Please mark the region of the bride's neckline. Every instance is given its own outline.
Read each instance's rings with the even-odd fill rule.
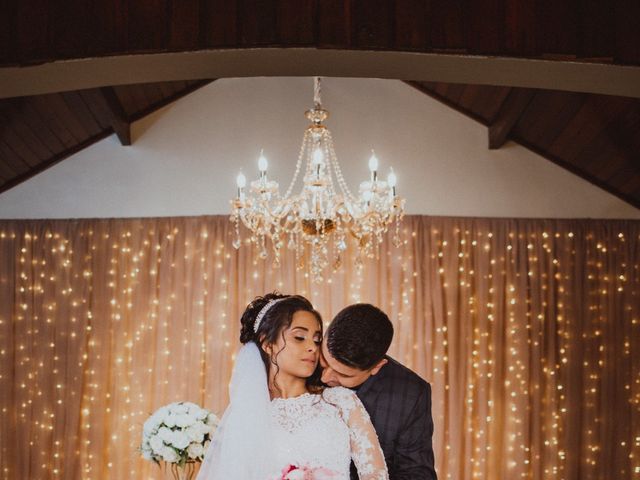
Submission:
[[[313,396],[317,395],[309,392],[306,392],[299,395],[290,397],[275,397],[271,400],[272,402],[279,401],[287,401],[296,400],[304,398],[308,396]]]

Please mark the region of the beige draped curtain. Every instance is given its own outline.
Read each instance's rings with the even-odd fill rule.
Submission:
[[[394,249],[388,237],[377,259],[368,260],[362,270],[355,266],[355,251],[347,250],[342,269],[321,285],[313,285],[304,270],[296,270],[295,257],[286,252],[279,270],[260,260],[250,246],[232,249],[233,229],[227,217],[87,220],[0,221],[0,470],[2,479],[81,479],[164,478],[159,468],[142,460],[138,452],[143,421],[157,408],[172,401],[190,400],[221,414],[227,401],[227,385],[238,344],[239,313],[254,296],[275,290],[308,296],[328,321],[345,305],[358,301],[375,303],[391,315],[396,331],[390,354],[429,380],[433,387],[434,449],[440,479],[567,479],[636,478],[640,472],[640,221],[470,219],[412,216],[405,219],[403,245]]]

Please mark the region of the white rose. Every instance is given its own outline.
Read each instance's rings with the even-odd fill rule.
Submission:
[[[175,426],[176,424],[176,415],[172,414],[170,414],[165,418],[163,423],[168,427],[170,428]]]
[[[179,427],[183,428],[188,427],[194,424],[196,420],[195,419],[195,418],[188,414],[182,414],[175,417],[175,424]]]
[[[163,460],[170,463],[174,463],[178,461],[179,457],[178,455],[173,448],[169,447],[165,447],[163,450],[162,455]]]
[[[147,419],[147,420],[143,425],[143,432],[148,432],[148,434],[155,431],[160,426],[160,422],[158,421],[152,416]]]
[[[170,443],[175,447],[180,450],[186,449],[190,442],[189,438],[183,432],[179,431],[174,431]]]
[[[194,403],[192,402],[185,402],[182,404],[186,407],[187,411],[194,411],[194,412],[200,409],[200,407]]]
[[[217,428],[217,426],[209,425],[203,425],[202,430],[205,435],[209,435],[210,440],[213,436],[213,435]]]
[[[202,420],[206,419],[208,415],[208,411],[204,409],[199,409],[192,412],[197,420]]]
[[[164,443],[162,439],[158,436],[155,436],[151,438],[150,442],[150,446],[154,453],[158,455],[161,455],[163,450],[164,450]]]
[[[142,431],[143,437],[148,437],[151,433],[153,430],[152,424],[148,422],[145,422],[143,425],[143,429]]]
[[[204,454],[204,450],[202,445],[200,444],[192,444],[188,446],[187,452],[190,458],[195,459],[202,456]]]
[[[205,432],[203,432],[200,426],[197,423],[185,430],[185,432],[187,436],[191,441],[200,443],[203,441]]]
[[[187,412],[188,408],[187,406],[181,403],[177,403],[173,406],[172,410],[174,413],[175,414],[183,414]]]
[[[170,443],[172,438],[172,430],[166,427],[161,427],[158,432],[158,437],[164,441],[166,443]]]
[[[163,406],[154,413],[154,417],[155,415],[157,419],[161,421],[162,420],[168,415],[169,411],[169,410],[168,406]]]
[[[143,458],[147,460],[151,460],[153,456],[153,452],[150,446],[148,445],[144,445],[141,450]]]
[[[215,427],[217,427],[219,423],[219,419],[218,418],[215,414],[211,413],[209,413],[207,417],[205,422],[207,425],[211,425]]]
[[[212,431],[212,427],[203,423],[202,421],[195,421],[193,425],[184,430],[187,435],[194,441],[202,442],[203,441],[202,437]]]
[[[143,433],[146,437],[147,436],[151,435],[159,426],[159,422],[158,422],[152,417],[150,417],[143,425]]]

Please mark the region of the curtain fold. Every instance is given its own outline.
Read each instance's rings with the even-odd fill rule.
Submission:
[[[133,219],[43,220],[0,220],[0,474],[2,479],[50,479],[165,478],[157,467],[142,460],[138,452],[143,421],[157,408],[172,401],[190,400],[221,414],[227,402],[227,386],[239,337],[239,316],[252,297],[274,290],[308,296],[328,322],[344,305],[370,301],[389,313],[396,328],[390,354],[430,381],[433,391],[434,447],[440,479],[568,479],[632,478],[640,467],[640,221],[451,218],[410,216],[404,220],[402,246],[394,248],[389,233],[376,259],[367,259],[360,270],[353,245],[345,253],[342,268],[321,285],[313,285],[293,254],[284,251],[280,269],[273,269],[247,241],[239,251],[232,248],[233,228],[226,216]]]

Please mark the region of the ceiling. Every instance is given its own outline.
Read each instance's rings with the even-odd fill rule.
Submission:
[[[558,91],[474,85],[420,82],[406,82],[411,86],[481,123],[487,127],[487,148],[499,149],[509,140],[516,142],[547,159],[598,186],[640,209],[640,99]],[[132,142],[130,131],[131,123],[211,82],[211,80],[154,83],[100,88],[5,99],[0,100],[0,192],[5,191],[115,132],[124,148]]]
[[[340,76],[351,76],[360,71],[351,57],[361,55],[370,77],[381,77],[381,63],[414,88],[487,126],[487,148],[500,148],[512,140],[640,209],[640,99],[603,94],[634,95],[640,70],[640,2],[630,0],[611,2],[563,0],[513,2],[506,0],[393,0],[307,0],[285,1],[154,0],[142,2],[103,0],[56,2],[9,0],[4,3],[0,23],[0,192],[5,191],[115,132],[124,148],[132,142],[130,124],[212,81],[195,79],[257,75],[247,68],[260,60],[268,63],[265,75],[281,76],[291,68],[303,68],[289,75],[309,75],[304,68],[318,70],[340,63]],[[312,61],[274,60],[281,52],[294,54],[301,50],[313,52]],[[220,74],[187,69],[181,61],[191,58],[198,65],[223,68]],[[226,52],[246,56],[231,56],[226,65],[221,60]],[[503,77],[487,74],[502,70]]]

